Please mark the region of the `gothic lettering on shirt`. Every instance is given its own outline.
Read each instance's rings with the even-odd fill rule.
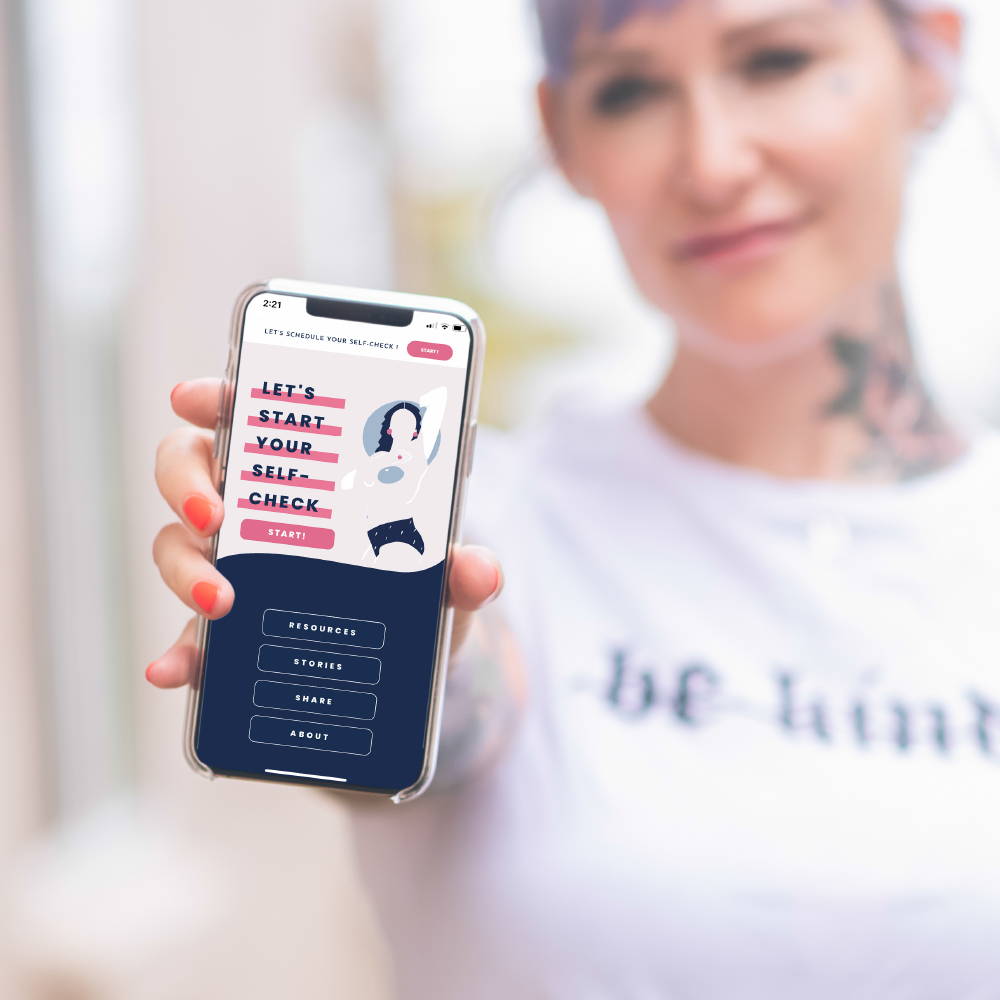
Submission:
[[[659,720],[695,729],[723,724],[727,718],[740,716],[761,722],[796,740],[804,739],[834,747],[852,747],[864,750],[884,748],[903,755],[923,748],[944,757],[965,746],[1000,764],[1000,702],[976,690],[958,690],[939,699],[906,698],[869,680],[856,695],[818,691],[815,678],[807,678],[805,672],[782,667],[772,670],[767,686],[771,693],[754,699],[736,695],[727,689],[724,671],[701,661],[685,662],[669,672],[644,662],[625,645],[615,645],[610,651],[608,677],[597,686],[582,678],[581,689],[597,694],[620,718],[633,722]]]

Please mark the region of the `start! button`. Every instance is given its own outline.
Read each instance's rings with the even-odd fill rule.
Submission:
[[[330,549],[334,547],[334,530],[309,526],[298,526],[261,520],[247,519],[241,523],[240,534],[243,539],[250,541],[264,542],[322,549]]]
[[[452,347],[446,344],[421,341],[410,341],[407,347],[408,353],[412,356],[445,361],[451,358],[453,353]]]

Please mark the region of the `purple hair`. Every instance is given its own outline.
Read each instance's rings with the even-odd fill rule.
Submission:
[[[602,33],[613,31],[627,19],[642,10],[653,9],[665,11],[677,6],[683,0],[535,0],[541,35],[542,47],[549,79],[563,80],[570,70],[572,46],[585,18],[595,13],[598,30]],[[912,15],[921,0],[877,0],[889,16],[908,49],[913,49]],[[847,0],[834,0],[841,4]]]

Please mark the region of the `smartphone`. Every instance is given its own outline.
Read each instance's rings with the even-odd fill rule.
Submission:
[[[477,314],[462,302],[431,297],[277,279],[247,289],[236,303],[215,443],[216,472],[226,514],[213,547],[213,562],[235,588],[234,608],[219,621],[201,621],[198,671],[190,690],[185,743],[189,763],[205,775],[318,785],[381,794],[398,803],[422,793],[434,775],[452,614],[444,602],[450,550],[459,537],[464,488],[471,466],[485,335]]]

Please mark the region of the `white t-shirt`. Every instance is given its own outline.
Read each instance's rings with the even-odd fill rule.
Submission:
[[[505,564],[504,606],[524,652],[531,688],[527,711],[501,762],[454,790],[431,792],[409,805],[360,810],[355,818],[359,859],[396,964],[399,995],[405,998],[612,1000],[847,1000],[968,1000],[1000,997],[1000,439],[981,433],[967,456],[948,469],[912,483],[885,487],[778,479],[697,456],[667,439],[639,409],[599,413],[556,413],[539,429],[507,438],[481,434],[469,495],[466,537],[493,545]]]

